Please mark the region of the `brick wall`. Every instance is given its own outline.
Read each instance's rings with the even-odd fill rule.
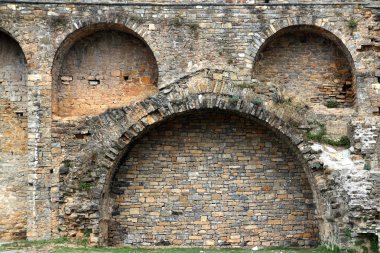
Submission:
[[[339,103],[341,107],[347,107],[352,106],[355,97],[352,76],[349,62],[340,49],[331,41],[315,33],[299,31],[289,31],[288,33],[277,36],[268,43],[259,56],[259,60],[255,65],[254,73],[256,78],[263,82],[271,82],[276,85],[285,88],[286,92],[296,98],[301,92],[305,102],[318,103],[324,104],[328,99],[334,99]]]
[[[138,101],[158,91],[155,85],[157,81],[157,65],[154,57],[148,46],[138,39],[126,33],[115,31],[99,31],[76,42],[66,55],[62,65],[61,69],[55,89],[53,100],[53,113],[60,116],[75,116],[96,115],[103,112],[107,109],[126,105],[133,101]]]
[[[211,112],[199,112],[172,120],[156,128],[139,140],[129,152],[126,159],[120,167],[115,177],[112,188],[114,194],[113,219],[110,229],[110,243],[115,244],[152,245],[165,241],[175,245],[218,246],[224,245],[277,246],[281,245],[308,246],[316,244],[318,232],[311,190],[304,172],[293,153],[269,130],[251,121],[238,117],[213,111]]]
[[[2,240],[19,239],[25,239],[26,233],[26,214],[27,210],[26,203],[26,188],[27,186],[25,173],[26,167],[25,163],[27,151],[27,106],[26,67],[25,58],[18,43],[5,34],[0,32],[0,237]]]

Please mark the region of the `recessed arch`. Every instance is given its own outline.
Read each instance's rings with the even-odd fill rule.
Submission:
[[[253,70],[253,76],[260,81],[266,83],[270,82],[276,85],[284,88],[286,92],[296,96],[302,94],[303,99],[307,102],[313,104],[325,104],[330,101],[336,101],[338,107],[349,107],[353,106],[355,101],[356,87],[355,66],[353,58],[347,48],[340,39],[330,32],[320,27],[309,25],[296,25],[284,27],[280,29],[268,37],[260,46],[255,57],[255,62]]]
[[[2,225],[0,229],[0,238],[5,241],[26,239],[27,213],[28,208],[26,199],[27,187],[27,175],[28,127],[28,114],[27,81],[27,63],[24,53],[19,44],[15,39],[6,32],[1,29],[0,32],[0,164],[0,198],[2,202],[0,209],[0,222]]]
[[[125,244],[143,246],[165,243],[180,246],[260,246],[291,246],[306,247],[315,246],[318,242],[318,223],[315,217],[315,205],[313,205],[312,192],[306,175],[293,153],[282,141],[281,136],[275,134],[260,121],[246,118],[231,110],[209,109],[199,109],[173,116],[156,124],[140,137],[134,141],[114,175],[111,186],[109,241],[111,245]]]
[[[69,35],[62,43],[55,55],[52,71],[53,80],[52,107],[53,115],[64,117],[89,116],[97,115],[108,109],[122,106],[142,99],[157,92],[158,72],[158,67],[156,59],[152,51],[145,41],[139,34],[119,23],[98,23],[80,28]]]
[[[307,177],[313,193],[313,198],[315,203],[318,208],[324,206],[319,203],[324,201],[319,196],[320,192],[317,189],[316,181],[314,177],[317,162],[314,156],[310,155],[310,149],[307,143],[303,141],[302,134],[265,109],[252,104],[248,102],[240,101],[235,105],[229,105],[229,96],[213,94],[195,94],[186,97],[183,101],[177,101],[173,104],[161,97],[155,97],[147,99],[135,107],[136,112],[134,114],[132,109],[127,110],[134,115],[139,115],[139,120],[133,124],[128,120],[124,122],[123,117],[119,117],[120,113],[114,112],[103,119],[108,121],[113,117],[117,122],[110,124],[112,125],[129,126],[121,137],[117,140],[109,142],[112,147],[104,150],[106,161],[102,162],[103,169],[106,171],[105,178],[99,179],[102,183],[97,185],[102,189],[102,196],[100,203],[99,234],[96,233],[101,243],[105,244],[107,242],[110,217],[110,188],[113,177],[117,168],[134,141],[139,139],[145,133],[156,124],[163,121],[187,112],[203,109],[219,109],[225,111],[232,111],[237,113],[242,116],[252,120],[257,120],[273,131],[281,136],[288,147],[294,151],[295,155],[299,158]],[[321,209],[316,211],[320,213]]]

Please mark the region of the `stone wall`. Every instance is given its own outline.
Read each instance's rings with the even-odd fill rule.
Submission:
[[[18,43],[5,33],[0,32],[0,169],[0,236],[3,240],[18,239],[26,239],[26,233],[27,211],[28,210],[26,198],[27,180],[27,170],[26,166],[27,152],[27,130],[28,126],[27,111],[27,90],[26,83],[27,73],[25,57]]]
[[[27,60],[26,83],[27,110],[18,126],[12,125],[13,129],[23,129],[27,118],[27,156],[22,159],[14,154],[8,154],[2,164],[11,164],[16,172],[21,163],[12,161],[19,160],[25,161],[27,178],[17,174],[20,185],[29,186],[16,193],[26,197],[27,208],[13,206],[21,212],[30,211],[27,222],[26,235],[28,239],[42,239],[61,236],[81,237],[90,231],[92,243],[104,243],[110,236],[110,210],[113,201],[110,190],[112,179],[133,142],[144,135],[156,122],[161,122],[184,112],[204,108],[238,112],[248,119],[254,119],[278,134],[299,160],[309,181],[317,214],[320,242],[348,247],[355,246],[355,239],[367,234],[378,235],[379,222],[378,179],[378,129],[377,83],[379,36],[378,10],[375,3],[368,2],[358,3],[306,3],[302,1],[292,4],[274,3],[230,2],[142,3],[133,2],[112,4],[95,2],[57,3],[2,1],[0,5],[0,28],[18,42]],[[336,60],[350,66],[356,96],[353,107],[328,109],[323,105],[310,110],[308,105],[288,104],[273,104],[271,87],[258,85],[253,67],[259,59],[259,55],[278,35],[289,36],[281,33],[300,26],[313,27],[313,32],[307,30],[307,36],[337,47],[315,47],[325,50],[320,60],[327,64]],[[124,87],[124,81],[117,83],[127,62],[115,57],[115,52],[125,52],[126,48],[112,45],[111,38],[138,42],[134,48],[153,53],[143,59],[152,67],[157,62],[158,78],[152,68],[149,75],[154,76],[141,94],[132,97],[116,88],[109,93],[88,93],[89,81],[103,81],[90,78],[93,74],[84,69],[72,69],[74,48],[82,50],[89,40],[107,32],[107,38],[100,36],[98,51],[102,56],[88,62],[92,64],[104,60],[108,63],[101,67],[113,87]],[[305,131],[316,129],[318,123],[328,123],[332,121],[331,128],[339,129],[333,135],[348,135],[354,147],[351,151],[331,151],[331,147],[313,149],[311,143],[305,136]],[[65,100],[76,96],[75,105],[89,105],[82,110],[70,104],[68,108],[75,109],[75,113],[60,106],[66,117],[59,117],[58,98]],[[85,76],[85,88],[75,81],[77,90],[68,92],[79,71]],[[325,69],[317,65],[318,73],[334,73],[347,68]],[[309,91],[298,89],[297,98],[301,99],[310,95]],[[6,187],[13,188],[13,181],[7,178]],[[2,112],[1,124],[9,118]],[[332,162],[323,162],[330,152]],[[0,226],[0,233],[8,233],[8,229]],[[1,172],[13,171],[2,165]],[[0,240],[20,238],[15,235]],[[112,65],[115,59],[123,66]],[[366,223],[356,217],[367,217]],[[83,98],[92,95],[94,101]],[[344,231],[352,231],[350,238]],[[287,114],[282,108],[292,109]],[[99,104],[100,98],[108,104]],[[23,228],[14,232],[25,233]],[[327,60],[328,54],[336,58]],[[371,170],[364,164],[371,163]]]
[[[60,116],[77,116],[96,115],[101,113],[110,108],[114,108],[129,104],[134,101],[141,100],[157,91],[155,85],[157,81],[157,66],[156,61],[150,49],[141,41],[131,35],[122,32],[105,30],[96,32],[77,41],[69,50],[64,58],[57,82],[54,87],[53,98],[53,114]]]
[[[202,111],[184,116],[180,116],[156,127],[139,140],[131,149],[115,175],[111,190],[114,194],[109,243],[145,246],[159,245],[164,242],[180,246],[314,246],[318,240],[318,223],[314,216],[315,212],[311,189],[307,178],[295,155],[268,129],[256,123],[240,117],[215,111]]]

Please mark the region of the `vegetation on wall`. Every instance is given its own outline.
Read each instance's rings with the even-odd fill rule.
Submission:
[[[350,146],[350,140],[348,136],[342,136],[338,139],[333,139],[327,136],[326,128],[325,125],[320,125],[319,128],[319,130],[315,132],[309,131],[308,131],[306,135],[309,140],[312,140],[321,143],[327,144],[329,145],[342,147],[349,148]]]

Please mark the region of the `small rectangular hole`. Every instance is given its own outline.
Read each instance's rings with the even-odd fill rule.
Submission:
[[[265,3],[269,3],[271,1],[269,0],[265,0]]]
[[[16,116],[19,117],[23,117],[23,112],[16,112]]]
[[[380,83],[380,76],[378,76],[377,79],[378,83]]]
[[[127,74],[125,77],[124,75],[124,80],[127,81],[129,80],[129,76]]]
[[[100,84],[100,80],[89,80],[89,85],[95,86]]]

